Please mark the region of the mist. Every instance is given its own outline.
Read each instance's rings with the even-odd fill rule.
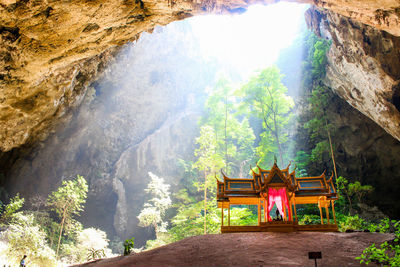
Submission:
[[[217,73],[224,72],[238,87],[261,69],[277,64],[286,77],[284,81],[292,97],[297,97],[302,54],[301,33],[305,29],[304,12],[307,6],[287,3],[268,6],[255,6],[242,15],[230,16],[203,16],[172,23],[164,27],[156,27],[153,33],[143,33],[138,41],[126,45],[96,82],[92,83],[79,109],[68,114],[69,122],[61,126],[52,136],[35,147],[31,157],[20,159],[10,176],[8,187],[11,194],[19,192],[28,199],[37,194],[46,196],[65,180],[80,174],[89,181],[89,194],[85,209],[79,220],[87,227],[97,227],[107,232],[109,239],[118,241],[134,236],[137,246],[143,246],[146,240],[154,238],[154,232],[139,226],[137,217],[146,199],[145,189],[149,180],[148,171],[162,177],[171,185],[171,191],[176,192],[183,187],[184,173],[178,163],[179,159],[194,160],[195,139],[199,134],[198,122],[204,111],[204,103],[207,97],[206,88],[214,86]],[[290,51],[286,57],[281,51]]]

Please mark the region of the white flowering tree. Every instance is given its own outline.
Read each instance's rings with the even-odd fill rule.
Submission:
[[[166,211],[171,205],[171,201],[169,189],[170,185],[166,184],[163,178],[159,177],[149,171],[149,175],[151,179],[145,191],[152,197],[145,203],[143,208],[138,216],[139,221],[139,225],[143,227],[154,227],[157,238],[159,238],[159,234],[165,232],[168,225],[168,223],[163,221],[164,216]]]

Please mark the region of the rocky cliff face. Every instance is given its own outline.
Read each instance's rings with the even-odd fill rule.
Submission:
[[[110,57],[121,45],[137,39],[142,32],[151,31],[157,25],[162,25],[194,15],[205,13],[241,13],[249,5],[258,3],[271,4],[278,0],[173,0],[169,1],[139,0],[106,1],[102,0],[82,1],[44,1],[22,0],[0,0],[0,95],[0,150],[7,151],[25,144],[33,144],[46,138],[48,134],[70,109],[76,108],[81,102],[89,83],[94,80]],[[376,1],[372,0],[287,0],[304,3],[310,3],[372,26],[377,29],[385,30],[396,36],[400,35],[399,13],[400,3],[395,0]],[[373,109],[366,113],[376,120]],[[395,129],[385,128],[389,133],[394,134]],[[383,127],[391,127],[386,123],[378,122]],[[371,95],[380,99],[380,95]]]
[[[333,96],[328,112],[329,121],[334,125],[335,131],[335,135],[332,140],[335,146],[335,158],[339,174],[351,181],[359,181],[365,185],[372,185],[375,191],[367,197],[368,206],[376,206],[388,216],[392,218],[397,218],[400,213],[400,205],[392,200],[398,197],[400,174],[396,171],[398,163],[400,162],[400,142],[388,134],[374,122],[354,108],[347,104],[344,100],[337,96]],[[372,209],[366,211],[364,210],[362,215],[373,219],[374,213]],[[330,159],[327,163],[328,169],[331,170],[332,163]]]
[[[370,196],[370,204],[374,203],[388,215],[397,217],[400,211],[400,206],[392,202],[396,197],[396,191],[399,190],[397,182],[400,178],[395,169],[399,161],[400,145],[400,105],[399,92],[400,70],[400,38],[336,13],[318,8],[311,8],[306,13],[307,22],[317,35],[332,41],[331,47],[327,55],[328,61],[324,83],[330,87],[339,97],[333,97],[329,112],[331,121],[337,130],[334,140],[339,171],[344,176],[352,180],[358,180],[365,184],[373,185],[376,191]],[[382,129],[389,133],[393,138],[385,134]],[[346,102],[352,106],[347,106]]]
[[[135,243],[140,245],[152,235],[145,229],[138,226],[137,216],[147,199],[144,191],[149,181],[149,171],[165,179],[173,190],[179,190],[180,172],[178,165],[178,159],[190,159],[193,154],[195,136],[198,134],[197,123],[205,87],[213,83],[215,71],[212,64],[203,60],[198,53],[196,39],[187,34],[189,25],[185,23],[178,23],[163,29],[158,27],[153,34],[143,36],[139,42],[126,46],[95,83],[91,84],[80,107],[67,115],[69,123],[61,126],[47,139],[33,147],[29,153],[24,153],[22,147],[15,157],[10,152],[8,167],[4,166],[7,190],[13,195],[17,192],[28,198],[37,194],[44,196],[61,184],[62,180],[79,174],[87,178],[89,183],[89,192],[85,210],[80,219],[86,226],[94,226],[106,230],[111,238],[118,236],[122,239],[135,236]]]
[[[328,53],[328,63],[325,83],[351,105],[373,120],[395,138],[400,139],[400,107],[399,98],[400,66],[400,38],[350,19],[329,11],[313,8],[307,11],[308,23],[318,35],[332,40],[332,46]]]

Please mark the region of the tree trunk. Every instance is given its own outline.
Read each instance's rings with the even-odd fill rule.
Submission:
[[[327,133],[328,135],[329,144],[330,144],[331,155],[333,163],[334,170],[335,176],[336,181],[337,179],[337,173],[335,161],[333,150],[333,149],[330,133],[328,127],[327,120],[325,119]]]
[[[55,228],[52,232],[51,236],[50,237],[50,248],[52,248],[54,240]]]
[[[280,140],[279,139],[279,135],[278,128],[275,116],[275,112],[274,115],[274,127],[275,129],[274,133],[278,147],[279,152],[280,156],[281,166],[280,166],[282,169],[283,165],[283,152],[281,146]]]
[[[207,206],[206,208],[207,202],[207,183],[206,185],[207,179],[207,175],[205,171],[204,173],[204,235],[205,235],[207,230],[206,229],[206,222]]]
[[[279,152],[280,156],[280,161],[281,165],[280,168],[284,167],[283,166],[283,153],[279,139],[279,137],[277,133],[276,132],[274,133],[278,147]]]
[[[59,248],[61,239],[62,233],[63,228],[65,219],[65,215],[67,207],[66,207],[63,212],[63,216],[62,218],[60,230],[58,242],[56,253],[56,259],[58,259]]]
[[[227,119],[228,113],[227,100],[227,96],[226,94],[225,101],[225,171],[228,176],[227,164],[228,166],[228,156],[227,139]]]

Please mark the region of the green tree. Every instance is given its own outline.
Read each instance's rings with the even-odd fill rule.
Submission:
[[[125,256],[130,255],[130,254],[132,251],[134,247],[134,237],[130,238],[132,239],[126,239],[123,244],[124,248],[124,252],[123,255]]]
[[[48,204],[51,209],[55,211],[61,220],[60,224],[60,228],[58,241],[57,245],[56,256],[58,257],[62,233],[65,226],[71,223],[74,215],[79,215],[80,211],[82,211],[84,206],[83,205],[86,201],[87,194],[88,190],[88,186],[86,181],[84,177],[78,175],[75,179],[67,181],[63,181],[61,186],[55,191],[50,194],[48,198]]]
[[[105,232],[99,229],[93,228],[86,228],[79,232],[77,236],[77,243],[75,246],[74,256],[76,262],[81,262],[93,260],[106,257],[107,255],[111,255],[111,251],[108,247],[109,241]]]
[[[204,234],[208,233],[207,232],[207,190],[210,189],[215,194],[215,183],[214,174],[220,169],[224,166],[223,156],[216,152],[217,146],[217,142],[215,138],[215,131],[211,126],[207,125],[203,125],[200,130],[200,137],[196,138],[196,142],[199,147],[195,151],[195,156],[197,156],[197,160],[194,165],[194,167],[203,172],[204,178],[204,183],[196,183],[197,187],[201,190],[202,189],[204,193]]]
[[[149,201],[145,203],[143,208],[138,216],[140,226],[147,227],[151,226],[154,228],[157,238],[159,238],[161,233],[166,232],[166,228],[168,224],[164,219],[165,211],[171,206],[171,202],[169,189],[170,185],[166,184],[163,178],[159,177],[149,171],[149,175],[151,179],[146,190],[145,191],[152,197]]]
[[[364,204],[364,198],[374,190],[373,186],[367,185],[363,185],[358,181],[353,182],[355,183],[351,183],[345,178],[341,176],[336,180],[336,185],[339,196],[338,204],[344,213],[346,209],[349,215],[356,213],[355,212],[355,208],[360,204]]]
[[[283,165],[284,151],[284,145],[288,140],[288,136],[287,127],[292,117],[292,109],[294,105],[293,99],[287,95],[287,88],[281,83],[282,75],[277,67],[273,66],[261,71],[259,75],[252,77],[248,83],[243,86],[241,94],[250,114],[262,120],[262,125],[264,130],[261,134],[261,139],[257,151],[262,164],[272,157],[272,153],[279,152],[280,164]]]
[[[235,91],[226,78],[220,77],[217,81],[216,85],[208,91],[208,97],[205,106],[207,113],[203,119],[203,125],[206,124],[213,127],[216,141],[216,153],[222,154],[225,166],[225,173],[232,174],[234,168],[240,166],[236,173],[242,174],[243,166],[249,163],[254,157],[254,148],[253,150],[255,136],[252,129],[249,124],[248,120],[244,117],[240,118],[237,113],[238,109],[238,98],[235,94]]]
[[[0,225],[5,224],[11,221],[13,217],[19,209],[21,209],[24,203],[24,198],[20,198],[18,193],[16,196],[10,199],[9,204],[5,205],[4,205],[0,203]]]
[[[328,109],[332,101],[333,95],[332,91],[322,82],[326,72],[327,57],[326,55],[330,47],[330,41],[322,39],[309,31],[305,38],[305,45],[307,52],[307,57],[303,64],[303,71],[302,90],[304,94],[302,101],[302,106],[305,107],[304,112],[300,115],[299,124],[303,126],[305,131],[304,135],[310,136],[306,151],[310,155],[309,168],[311,164],[321,166],[321,163],[332,161],[336,178],[338,178],[336,170],[336,165],[334,159],[334,145],[331,138],[335,135],[334,125],[330,122]],[[298,132],[302,132],[301,128]]]
[[[47,245],[46,238],[46,234],[36,222],[33,215],[19,212],[14,215],[12,220],[7,227],[5,231],[1,233],[1,237],[7,242],[7,247],[5,253],[9,261],[17,265],[24,255],[28,255],[29,266],[56,266],[55,252]]]

